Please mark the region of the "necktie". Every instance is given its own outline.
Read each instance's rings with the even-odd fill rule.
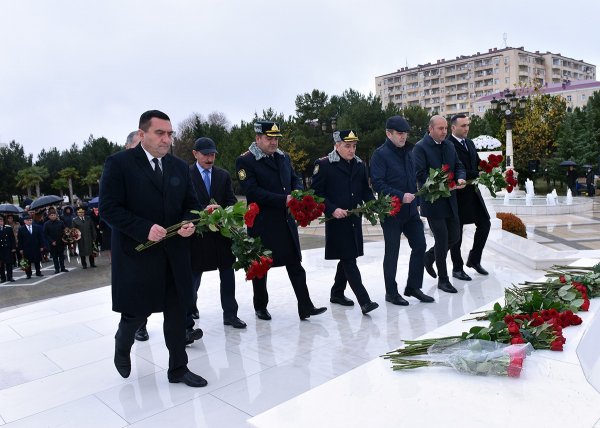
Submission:
[[[210,190],[211,182],[210,171],[206,169],[204,169],[203,172],[203,180],[208,194],[210,197]]]
[[[160,181],[158,182],[162,182],[162,171],[160,167],[159,161],[157,158],[153,158],[152,161],[154,164],[154,171],[156,178]]]
[[[461,142],[466,151],[469,152],[469,150],[468,146],[466,142],[466,139],[463,139]]]
[[[28,230],[31,235],[32,232],[32,226],[28,226]]]

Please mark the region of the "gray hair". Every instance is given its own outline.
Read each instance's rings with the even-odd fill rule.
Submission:
[[[126,149],[130,148],[133,144],[133,139],[138,132],[137,130],[129,133],[126,140],[125,147]]]

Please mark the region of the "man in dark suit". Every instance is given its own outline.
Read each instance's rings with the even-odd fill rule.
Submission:
[[[28,260],[30,264],[28,270],[26,270],[27,279],[31,278],[32,274],[31,264],[35,265],[36,276],[42,277],[41,268],[42,253],[44,250],[44,240],[42,227],[36,224],[33,224],[33,219],[29,214],[25,214],[23,218],[24,220],[24,225],[20,227],[18,234],[18,246],[20,254]]]
[[[426,217],[435,241],[434,247],[425,252],[425,268],[430,275],[435,278],[436,274],[433,265],[434,261],[438,269],[438,289],[450,293],[458,292],[449,281],[446,264],[447,250],[459,239],[459,229],[458,210],[456,198],[456,192],[452,191],[450,197],[442,197],[431,203],[423,199],[421,201],[421,216]],[[439,115],[435,115],[429,120],[428,134],[416,144],[413,150],[413,156],[418,186],[422,186],[428,178],[430,168],[438,169],[445,165],[449,165],[449,171],[453,172],[457,184],[456,189],[462,188],[466,185],[464,168],[457,156],[454,146],[445,140],[448,126],[445,118]]]
[[[192,243],[192,262],[193,282],[196,293],[196,299],[203,272],[219,269],[221,305],[223,310],[223,319],[224,325],[229,325],[235,328],[246,328],[246,323],[237,317],[238,306],[235,296],[235,279],[234,270],[232,266],[235,260],[231,250],[232,241],[217,232],[208,231],[199,236],[194,237]],[[202,209],[214,209],[220,206],[227,207],[235,204],[237,200],[234,194],[230,174],[225,170],[214,166],[217,151],[215,142],[211,138],[202,137],[195,141],[193,153],[196,162],[189,167],[190,176]],[[197,307],[188,314],[187,328],[193,328],[194,324],[193,319],[198,317],[198,311]],[[210,202],[215,200],[216,204]]]
[[[64,235],[65,226],[62,220],[59,220],[55,207],[51,207],[48,211],[48,219],[44,225],[43,229],[48,248],[54,264],[55,274],[62,272],[69,272],[65,267],[64,260],[64,253],[65,247],[62,239]]]
[[[339,260],[330,296],[330,302],[352,307],[354,302],[343,295],[348,282],[355,295],[364,315],[380,306],[371,300],[362,280],[356,261],[357,257],[363,255],[362,217],[347,213],[348,210],[375,198],[369,186],[367,169],[363,161],[355,155],[358,137],[352,129],[333,132],[334,149],[329,155],[316,161],[313,173],[312,187],[317,195],[325,198],[325,214],[333,218],[325,223],[326,242],[325,247],[325,260]]]
[[[470,282],[471,277],[464,272],[461,251],[463,224],[475,224],[476,228],[473,245],[468,257],[466,265],[482,275],[488,275],[487,271],[481,266],[481,258],[489,233],[491,224],[488,212],[481,194],[473,185],[469,184],[464,188],[456,191],[459,219],[459,239],[450,249],[453,266],[452,277]],[[473,142],[467,138],[470,124],[470,120],[464,113],[451,117],[451,134],[447,140],[453,144],[459,159],[464,166],[467,180],[472,180],[479,176],[478,167],[480,160]]]
[[[411,127],[402,116],[391,116],[386,123],[386,139],[383,145],[376,149],[371,158],[371,180],[373,188],[376,192],[398,197],[403,203],[400,211],[395,217],[387,217],[381,225],[383,230],[385,245],[383,264],[383,269],[386,292],[385,299],[392,304],[405,306],[409,304],[399,293],[396,278],[401,236],[402,232],[408,241],[411,251],[406,286],[403,294],[417,298],[422,302],[432,303],[434,299],[421,291],[423,281],[424,265],[424,257],[426,246],[423,223],[419,215],[416,182],[416,177],[412,152],[413,146],[406,141]]]
[[[301,252],[296,222],[287,209],[287,203],[291,198],[291,191],[302,188],[301,179],[294,173],[289,155],[278,149],[280,133],[279,125],[271,121],[257,121],[254,125],[256,136],[248,151],[237,158],[236,163],[237,175],[249,203],[257,203],[261,210],[256,218],[253,227],[248,228],[249,236],[260,237],[264,246],[272,251],[273,266],[285,266],[298,301],[298,311],[300,319],[304,320],[312,315],[317,315],[326,311],[325,307],[316,308],[311,301],[306,282],[306,273],[301,264]],[[254,303],[255,313],[259,319],[270,320],[271,316],[267,309],[268,295],[265,278],[253,279]]]
[[[161,241],[167,235],[166,227],[193,218],[191,211],[200,208],[191,182],[187,164],[169,154],[173,136],[173,130],[169,117],[161,111],[150,110],[140,116],[139,131],[142,142],[134,149],[121,151],[107,158],[101,180],[100,191],[100,213],[112,229],[113,254],[112,265],[112,288],[113,310],[122,313],[115,339],[115,352],[114,363],[121,377],[129,377],[131,369],[130,353],[136,330],[152,312],[164,312],[164,340],[169,351],[168,380],[172,383],[182,382],[189,386],[198,387],[206,386],[207,381],[187,369],[188,359],[185,348],[186,333],[185,328],[186,314],[193,297],[189,251],[190,237],[196,230],[192,223],[184,223],[177,232],[178,236]],[[159,243],[141,252],[136,251],[134,247],[148,240]]]

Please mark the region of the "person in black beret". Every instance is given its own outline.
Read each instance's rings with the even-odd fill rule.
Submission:
[[[364,315],[380,306],[371,300],[368,293],[362,282],[361,274],[357,265],[357,258],[363,255],[362,216],[351,215],[347,211],[375,198],[369,186],[367,169],[363,161],[355,155],[358,137],[352,129],[333,132],[334,149],[328,155],[316,161],[313,173],[312,187],[317,195],[325,198],[325,215],[332,218],[325,223],[325,260],[339,260],[333,286],[330,292],[330,302],[350,307],[355,303],[343,295],[348,282],[357,299]]]
[[[327,308],[313,306],[306,283],[306,273],[301,264],[301,251],[296,222],[288,211],[287,203],[291,198],[291,191],[302,188],[301,180],[294,171],[288,154],[278,148],[279,139],[282,135],[278,123],[271,121],[257,121],[254,125],[256,136],[248,150],[236,159],[237,176],[249,203],[257,203],[260,209],[253,226],[248,228],[248,235],[260,238],[264,246],[272,251],[273,267],[285,266],[298,301],[298,313],[301,320],[325,312]],[[252,280],[254,295],[253,301],[256,315],[259,319],[270,320],[271,316],[267,308],[268,302],[267,281],[266,277]]]
[[[193,282],[196,293],[194,302],[196,306],[197,296],[203,272],[219,269],[221,305],[223,310],[223,323],[238,329],[246,328],[246,323],[237,317],[238,304],[235,298],[235,278],[233,266],[235,258],[231,250],[232,243],[231,239],[222,236],[220,232],[212,232],[208,231],[192,238],[191,246]],[[234,205],[237,201],[235,197],[229,172],[214,165],[217,153],[216,144],[211,138],[203,137],[196,140],[192,152],[196,162],[189,167],[192,182],[202,209],[214,209],[220,206],[225,207]],[[188,331],[194,327],[194,319],[199,317],[197,306],[188,313],[188,319],[187,323]],[[210,204],[213,199],[217,204]]]
[[[395,216],[386,218],[382,225],[384,235],[385,247],[383,265],[384,279],[386,291],[385,300],[393,304],[405,306],[409,304],[399,293],[396,278],[400,244],[402,233],[407,239],[411,250],[408,273],[404,294],[416,298],[422,302],[431,302],[435,300],[421,291],[424,271],[424,259],[426,244],[423,224],[419,214],[415,172],[412,153],[413,146],[406,142],[411,127],[402,116],[391,116],[386,123],[386,139],[383,145],[376,149],[371,159],[371,180],[373,188],[376,192],[398,197],[402,203],[401,211]]]

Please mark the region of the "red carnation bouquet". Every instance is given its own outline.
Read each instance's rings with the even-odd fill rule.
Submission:
[[[162,240],[175,236],[183,224],[192,223],[196,224],[196,232],[201,234],[206,231],[219,232],[224,236],[232,240],[232,252],[236,259],[233,268],[238,270],[243,268],[246,273],[246,279],[263,278],[272,264],[271,251],[263,247],[260,238],[249,237],[244,225],[252,227],[255,219],[260,211],[259,206],[255,203],[250,203],[247,207],[245,201],[238,201],[233,205],[225,208],[221,207],[213,208],[200,211],[191,211],[197,218],[180,222],[167,228],[167,236]],[[149,241],[136,247],[136,251],[143,251],[162,241]],[[213,199],[210,205],[218,205]]]
[[[454,172],[450,171],[450,168],[448,164],[443,164],[441,168],[430,168],[428,178],[415,195],[424,197],[422,198],[431,203],[442,197],[451,197],[451,191],[456,187],[456,183],[454,179]]]
[[[297,224],[301,227],[306,227],[314,220],[322,216],[325,209],[324,198],[315,195],[313,190],[304,191],[302,190],[295,190],[291,192],[291,198],[287,204],[289,211],[294,218]]]
[[[492,197],[496,197],[497,192],[504,188],[506,188],[509,193],[517,186],[517,181],[514,175],[514,171],[510,169],[503,173],[501,168],[501,164],[504,156],[491,154],[488,158],[488,160],[481,160],[479,164],[480,175],[476,179],[469,181],[469,184],[477,185],[480,184],[488,188]]]

